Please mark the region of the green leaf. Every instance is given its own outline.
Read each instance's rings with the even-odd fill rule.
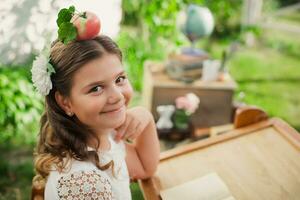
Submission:
[[[70,22],[75,12],[75,8],[74,6],[70,6],[67,10],[67,8],[64,8],[59,11],[57,21],[56,21],[59,28],[58,31],[58,38],[65,44],[75,39],[77,35],[77,33],[76,29],[72,23]]]
[[[55,70],[53,66],[51,66],[53,65],[48,62],[47,65],[47,71],[50,76],[52,73],[55,73]]]
[[[72,18],[73,14],[69,9],[63,8],[63,10],[62,8],[58,14],[58,17],[56,21],[58,26],[59,27],[60,27],[62,23],[66,22],[70,22],[71,18]]]
[[[64,8],[59,11],[57,20],[56,21],[59,28],[61,24],[65,22],[70,22],[70,20],[71,20],[73,16],[75,11],[75,7],[74,6],[70,6],[67,10],[67,8]]]
[[[70,22],[63,22],[60,26],[58,32],[58,36],[59,40],[60,40],[65,44],[66,44],[73,40],[77,37],[77,31],[75,26]]]
[[[70,6],[69,9],[70,12],[73,13],[75,12],[75,7],[74,6]]]

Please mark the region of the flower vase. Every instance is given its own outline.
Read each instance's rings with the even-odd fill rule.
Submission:
[[[174,126],[171,133],[169,135],[168,139],[174,141],[180,141],[182,140],[190,137],[193,131],[193,125],[190,119],[190,116],[186,114],[185,110],[179,109],[177,110],[176,110],[172,118],[174,122]]]
[[[168,129],[166,128],[162,129],[158,129],[157,127],[157,131],[159,139],[168,139],[170,134],[173,132],[173,129]]]
[[[181,129],[183,128],[174,128],[172,132],[171,134],[170,132],[168,139],[174,141],[181,141],[185,139],[190,138],[192,134],[194,128],[191,122],[189,122],[187,128]]]

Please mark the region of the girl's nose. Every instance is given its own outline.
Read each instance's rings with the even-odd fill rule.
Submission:
[[[109,89],[108,102],[109,104],[113,104],[118,103],[121,99],[122,101],[123,96],[122,93],[121,88],[115,87],[117,86],[113,86]]]

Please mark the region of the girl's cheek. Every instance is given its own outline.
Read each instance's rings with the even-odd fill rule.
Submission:
[[[90,101],[83,101],[85,102],[83,106],[86,107],[87,107],[87,105],[89,105],[88,107],[90,108],[90,111],[95,111],[100,109],[104,109],[102,108],[104,107],[106,103],[106,99],[107,98],[103,97],[103,95],[98,95],[100,96],[95,96],[90,99]]]
[[[125,98],[125,102],[126,106],[128,105],[133,95],[133,89],[130,83],[128,81],[128,84],[124,87],[123,94]]]

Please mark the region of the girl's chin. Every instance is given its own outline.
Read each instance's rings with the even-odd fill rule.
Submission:
[[[119,127],[124,123],[126,118],[125,119],[125,114],[124,116],[120,116],[115,118],[112,120],[104,120],[106,121],[105,125],[106,123],[107,128],[111,128],[115,129]]]
[[[109,113],[105,113],[101,114],[101,120],[100,118],[101,124],[102,124],[108,128],[117,128],[122,125],[125,121],[126,117],[126,108],[124,105],[121,109],[116,112]]]
[[[124,119],[117,122],[113,125],[114,130],[115,129],[121,126],[125,121],[125,116]]]

